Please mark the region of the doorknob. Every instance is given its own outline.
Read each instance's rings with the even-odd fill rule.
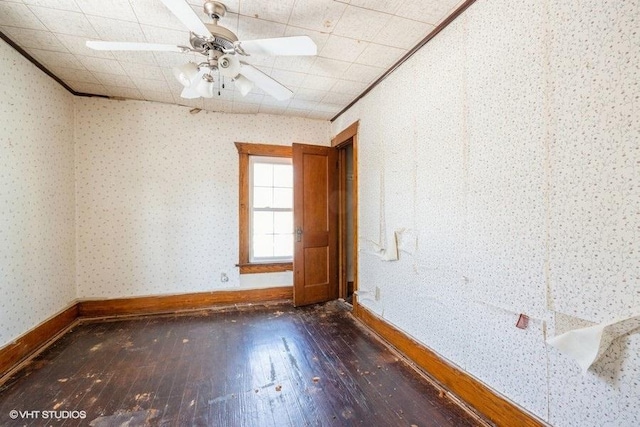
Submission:
[[[297,242],[301,242],[302,236],[303,231],[302,231],[301,227],[297,227],[295,232],[296,236],[296,240]]]

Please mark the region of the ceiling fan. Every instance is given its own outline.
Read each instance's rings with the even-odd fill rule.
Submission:
[[[181,98],[214,97],[214,72],[218,74],[218,83],[221,77],[231,78],[243,96],[250,92],[254,85],[278,100],[288,99],[293,95],[289,89],[255,67],[239,59],[251,55],[296,56],[317,55],[317,46],[308,36],[285,37],[240,41],[232,31],[218,24],[219,19],[225,15],[227,10],[225,5],[217,1],[208,0],[204,1],[204,12],[213,20],[212,24],[204,24],[185,0],[160,0],[190,31],[190,46],[180,46],[163,44],[128,42],[87,41],[86,46],[94,50],[121,51],[165,51],[186,53],[191,52],[203,55],[207,58],[200,63],[189,62],[173,69],[175,76],[184,87]]]

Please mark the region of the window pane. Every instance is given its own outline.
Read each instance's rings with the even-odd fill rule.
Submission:
[[[282,208],[293,209],[293,190],[289,188],[273,188],[273,208]]]
[[[274,233],[279,234],[291,234],[293,231],[293,212],[274,212]]]
[[[274,243],[273,239],[273,235],[260,235],[254,234],[253,239],[253,257],[258,258],[273,257],[273,247]]]
[[[260,212],[253,212],[253,232],[255,235],[268,234],[274,234],[274,212]]]
[[[254,185],[267,186],[273,186],[273,165],[266,163],[254,163],[253,172],[253,181]]]
[[[273,207],[274,204],[273,199],[273,192],[272,187],[254,187],[253,192],[253,208],[264,208]]]
[[[279,257],[293,257],[293,237],[292,233],[287,235],[274,235],[274,256]]]
[[[292,165],[277,164],[273,166],[273,174],[274,178],[273,185],[276,187],[284,187],[293,188],[293,172]]]

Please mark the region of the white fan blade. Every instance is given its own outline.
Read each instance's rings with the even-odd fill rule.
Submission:
[[[146,43],[124,42],[93,41],[92,41],[87,41],[86,46],[94,50],[109,51],[163,51],[184,52],[186,48],[174,45]]]
[[[264,91],[276,99],[282,101],[290,98],[294,94],[290,90],[266,74],[251,65],[245,63],[241,63],[240,74],[252,82]]]
[[[283,56],[312,56],[317,54],[317,47],[313,40],[307,36],[297,36],[293,37],[286,37],[251,40],[238,42],[241,53],[260,55]]]
[[[211,37],[213,36],[191,7],[185,0],[161,0],[164,5],[192,32],[202,36]]]

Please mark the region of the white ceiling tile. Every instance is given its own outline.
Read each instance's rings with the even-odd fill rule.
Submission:
[[[234,102],[234,89],[232,85],[231,87],[224,85],[228,88],[224,89],[216,87],[218,86],[214,86],[215,87],[214,91],[214,95],[212,99],[216,99],[222,101]],[[218,82],[214,82],[214,85],[217,83]]]
[[[114,51],[113,55],[118,61],[139,64],[143,64],[157,66],[158,64],[156,60],[153,52],[135,51]]]
[[[313,75],[308,75],[303,81],[301,85],[302,88],[312,89],[319,90],[326,90],[324,91],[330,90],[335,82],[335,78]]]
[[[284,113],[282,114],[286,116],[299,117],[306,117],[310,110],[306,109],[299,109],[288,107]]]
[[[118,61],[109,59],[83,56],[78,56],[78,58],[83,65],[89,70],[101,73],[123,75],[127,74]]]
[[[322,101],[324,103],[333,104],[346,105],[350,103],[355,97],[354,95],[347,94],[331,91],[326,94]]]
[[[132,22],[107,18],[88,16],[88,19],[94,27],[99,35],[100,40],[110,41],[133,42],[148,42],[140,26],[137,22]]]
[[[385,68],[389,68],[403,56],[407,53],[407,50],[371,43],[367,47],[358,57],[355,62],[361,64],[375,66]]]
[[[349,6],[336,26],[333,34],[360,40],[368,41],[372,41],[375,37],[388,22],[390,15],[375,11]]]
[[[68,49],[49,31],[36,30],[16,27],[1,27],[1,30],[13,41],[24,48],[32,48],[62,52],[68,52]]]
[[[95,72],[91,72],[98,80],[98,81],[104,85],[108,85],[125,87],[136,88],[136,86],[133,82],[128,76],[124,75],[120,75],[105,73]]]
[[[58,10],[34,6],[29,7],[39,18],[46,27],[51,31],[56,33],[88,37],[97,37],[98,35],[89,21],[84,14],[75,12]]]
[[[139,23],[142,24],[178,30],[186,30],[185,26],[178,19],[160,0],[134,0],[131,4]],[[205,16],[202,12],[202,7],[200,7],[200,12],[198,16],[202,18]]]
[[[262,19],[286,24],[289,20],[295,0],[287,0],[269,1],[265,2],[264,0],[242,0],[240,3],[240,15]]]
[[[138,89],[125,87],[111,86],[105,85],[105,90],[106,88],[108,96],[113,96],[126,98],[131,99],[143,99],[142,95]]]
[[[65,84],[66,83],[73,88],[76,92],[88,94],[101,95],[106,95],[108,94],[106,89],[103,85],[99,84],[83,82],[73,81],[69,81],[65,80]]]
[[[92,0],[75,0],[77,4],[86,15],[90,15],[137,22],[137,18],[128,0],[109,0],[109,2]],[[136,0],[135,4],[141,0]]]
[[[158,65],[164,68],[169,68],[177,66],[184,64],[188,62],[192,62],[196,63],[200,62],[203,56],[189,53],[165,52],[152,52],[155,58]],[[133,60],[128,62],[134,62]]]
[[[184,87],[175,77],[171,68],[162,68],[162,71],[165,77],[165,80],[169,86],[172,93],[176,94],[181,92]]]
[[[131,79],[137,88],[143,93],[146,91],[163,92],[167,92],[169,95],[171,91],[169,87],[164,79],[162,81],[158,80],[154,80],[141,78],[131,77]]]
[[[385,71],[385,69],[376,67],[366,66],[368,65],[357,64],[353,63],[349,68],[347,72],[344,77],[349,80],[360,82],[366,84],[371,82]]]
[[[177,104],[180,105],[192,108],[198,108],[203,109],[204,107],[203,98],[190,99],[186,99],[181,97],[177,94],[174,93],[174,99]]]
[[[276,107],[285,108],[287,107],[290,101],[289,99],[285,100],[278,100],[268,95],[265,95],[262,101],[261,106],[267,105]]]
[[[366,83],[357,82],[340,79],[337,79],[332,89],[333,92],[343,93],[346,94],[357,95],[363,92],[369,85]]]
[[[433,30],[433,25],[396,16],[392,16],[389,20],[388,24],[380,31],[373,41],[376,43],[404,49],[409,49],[413,47]]]
[[[311,2],[307,1],[297,1],[295,5],[289,20],[289,25],[303,28],[327,33],[331,33],[340,19],[347,5],[339,2],[333,1],[330,2],[318,1]]]
[[[189,32],[186,30],[181,31],[168,29],[146,25],[141,25],[141,27],[147,42],[152,43],[189,46]]]
[[[328,91],[303,88],[299,88],[294,92],[293,99],[296,99],[316,102],[317,103],[321,101],[326,95]]]
[[[262,104],[260,107],[259,113],[263,114],[278,115],[282,115],[286,112],[286,107],[277,106],[269,105]]]
[[[285,30],[285,36],[289,37],[294,36],[308,36],[313,40],[317,47],[317,51],[320,52],[323,48],[329,38],[329,34],[320,32],[291,26],[287,26]]]
[[[314,110],[327,112],[333,114],[337,114],[343,107],[343,106],[336,104],[332,104],[323,102],[318,104],[315,108],[316,109]]]
[[[48,8],[64,10],[77,12],[81,12],[81,9],[79,8],[74,0],[22,0],[25,4],[45,7]]]
[[[310,119],[323,120],[330,120],[334,115],[333,113],[314,110],[315,111],[311,111],[305,116]]]
[[[309,110],[313,109],[318,105],[318,101],[313,101],[301,99],[291,99],[290,104],[289,102],[288,108],[298,109]]]
[[[314,63],[314,64],[308,71],[309,74],[328,77],[339,78],[344,74],[351,64],[350,62],[338,61],[339,60],[318,57]]]
[[[277,23],[249,17],[241,16],[239,20],[237,36],[238,36],[239,40],[250,40],[268,38],[280,37],[284,36],[286,26],[285,24]]]
[[[438,23],[452,12],[455,7],[459,2],[459,0],[432,0],[428,1],[422,0],[406,0],[403,6],[395,14],[399,16],[416,20],[434,25]]]
[[[402,4],[403,4],[404,0],[350,0],[350,5],[382,12],[393,14],[399,9]]]
[[[76,69],[57,67],[52,67],[48,69],[58,77],[65,81],[71,81],[87,83],[98,84],[100,83],[94,75],[90,71],[82,69]]]
[[[283,70],[274,69],[271,73],[271,77],[287,87],[296,87],[300,86],[303,80],[306,76],[306,74]]]
[[[72,53],[78,55],[98,57],[112,59],[114,59],[114,55],[108,51],[100,51],[91,49],[86,46],[86,41],[90,39],[86,37],[67,35],[59,34],[55,34],[56,38]]]
[[[120,64],[125,71],[127,75],[133,78],[138,78],[158,80],[165,82],[165,78],[161,68],[156,66],[141,64],[136,64],[125,62],[120,62]]]
[[[328,39],[325,45],[321,51],[319,51],[319,56],[332,59],[337,59],[343,61],[354,62],[359,55],[366,49],[369,44],[369,42],[333,35],[331,35]]]
[[[150,101],[166,103],[175,103],[173,96],[170,92],[158,92],[150,90],[141,90],[141,93],[144,99]]]
[[[47,29],[34,13],[24,4],[7,2],[0,2],[0,26],[8,26],[43,30]]]
[[[260,108],[260,104],[255,104],[239,102],[234,102],[233,105],[233,112],[239,114],[255,114],[259,113]]]
[[[85,67],[75,56],[70,53],[57,52],[34,49],[30,49],[29,53],[45,66],[50,67],[58,67],[76,69],[85,69]]]
[[[260,68],[264,70],[273,68],[277,57],[261,55],[251,55],[251,56],[240,58],[245,62]]]
[[[233,95],[233,99],[234,103],[258,104],[262,103],[263,99],[265,95],[260,93],[251,92],[244,96],[237,90],[234,90]]]
[[[233,107],[233,102],[231,102],[215,98],[206,98],[202,100],[202,104],[204,109],[208,111],[221,112],[228,112],[232,111]],[[181,97],[181,101],[189,101],[182,99]]]
[[[273,68],[276,69],[306,73],[311,67],[315,61],[317,57],[303,56],[281,56],[275,58]]]

